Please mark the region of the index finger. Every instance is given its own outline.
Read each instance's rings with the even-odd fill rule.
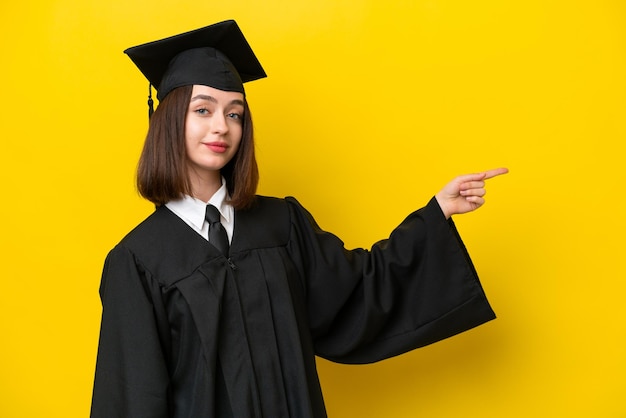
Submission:
[[[510,171],[506,168],[496,168],[498,169],[493,169],[483,172],[486,174],[485,175],[484,179],[488,179],[501,175],[508,173]]]

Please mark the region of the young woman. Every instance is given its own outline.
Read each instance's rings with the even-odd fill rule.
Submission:
[[[479,208],[484,203],[485,179],[507,172],[504,168],[458,177],[443,188],[425,207],[409,215],[389,236],[369,249],[346,250],[338,237],[321,230],[307,211],[293,198],[279,199],[255,195],[258,175],[254,152],[252,121],[242,82],[265,76],[235,23],[230,21],[126,50],[157,90],[160,103],[153,115],[138,169],[138,187],[141,195],[156,204],[156,210],[121,241],[107,256],[100,290],[103,312],[91,416],[95,418],[132,417],[277,417],[320,418],[326,414],[315,365],[315,355],[339,362],[366,363],[381,360],[462,332],[494,318],[474,268],[450,217]]]

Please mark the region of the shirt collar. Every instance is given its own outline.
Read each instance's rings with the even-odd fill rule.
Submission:
[[[226,182],[224,178],[222,178],[222,185],[215,193],[206,204],[203,201],[203,220],[204,218],[205,209],[207,204],[211,204],[216,207],[219,211],[221,215],[228,223],[232,220],[233,210],[232,206],[227,203],[227,197],[228,195],[226,186]]]
[[[205,220],[206,204],[211,204],[217,208],[221,215],[227,222],[231,222],[234,212],[233,207],[227,203],[227,193],[226,182],[222,178],[222,185],[215,193],[207,203],[191,196],[185,195],[180,199],[174,200],[167,202],[166,206],[174,212],[186,219],[199,230],[201,229]]]

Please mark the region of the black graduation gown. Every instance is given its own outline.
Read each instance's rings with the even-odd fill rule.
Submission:
[[[366,363],[381,360],[462,332],[494,318],[471,261],[452,221],[446,221],[435,199],[406,218],[387,239],[376,243],[371,250],[346,250],[339,238],[320,229],[307,211],[296,200],[259,197],[253,209],[235,212],[235,229],[228,260],[167,208],[162,206],[123,239],[107,256],[100,290],[103,312],[91,414],[93,418],[133,417],[220,418],[280,417],[315,418],[326,417],[314,356],[346,363]]]

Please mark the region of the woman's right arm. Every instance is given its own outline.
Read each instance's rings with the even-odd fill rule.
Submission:
[[[153,305],[153,297],[158,294],[148,275],[137,262],[133,254],[122,246],[118,246],[109,253],[105,263],[100,290],[103,309],[91,412],[91,418],[120,418],[124,417],[141,418],[164,418],[169,416],[168,394],[169,386],[168,373],[160,340]]]

